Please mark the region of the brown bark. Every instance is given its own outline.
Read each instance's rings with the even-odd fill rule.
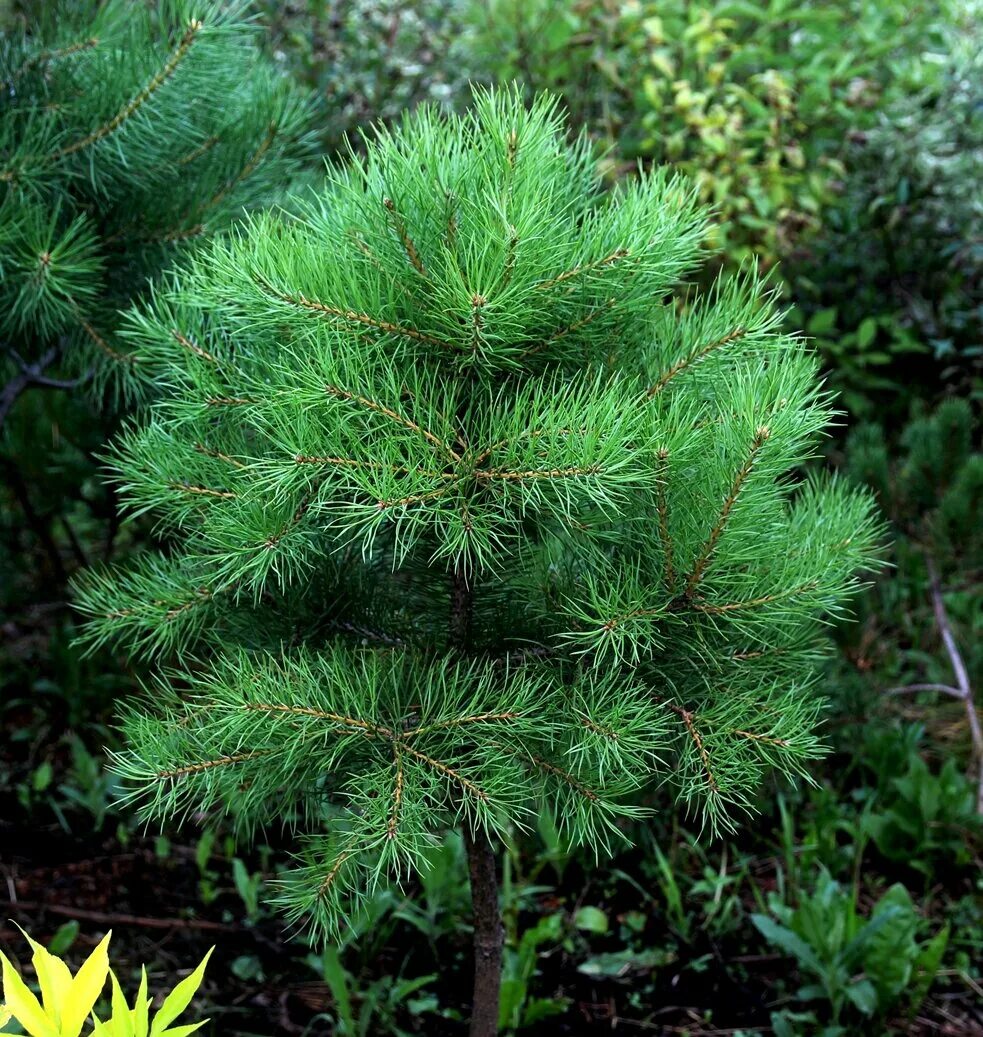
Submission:
[[[496,1037],[498,1026],[504,933],[499,904],[496,853],[484,829],[465,825],[464,838],[468,860],[473,912],[474,980],[470,1037]],[[452,573],[449,634],[451,645],[460,652],[466,652],[470,644],[474,596],[472,577],[459,566]]]
[[[485,831],[467,829],[464,834],[468,858],[473,910],[474,982],[470,1037],[494,1037],[498,1032],[498,1025],[504,932],[498,900],[498,882],[496,870],[496,855]]]

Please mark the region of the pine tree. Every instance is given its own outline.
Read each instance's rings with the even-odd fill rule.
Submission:
[[[716,827],[728,826],[770,769],[801,774],[820,750],[812,664],[822,649],[821,620],[838,613],[877,537],[868,496],[832,478],[799,474],[832,410],[803,341],[782,333],[773,300],[753,272],[682,306],[671,289],[698,264],[707,216],[687,182],[659,170],[605,195],[587,142],[568,144],[554,103],[479,93],[472,114],[457,120],[424,108],[394,132],[380,129],[364,156],[331,166],[325,184],[290,216],[265,213],[212,245],[128,319],[126,334],[168,390],[149,414],[115,442],[109,462],[134,513],[153,512],[170,545],[127,570],[90,573],[78,592],[93,646],[112,640],[163,662],[151,706],[127,709],[123,721],[128,747],[116,762],[147,818],[226,808],[244,832],[283,818],[306,838],[303,856],[280,892],[288,916],[328,932],[387,875],[405,876],[448,827],[462,827],[469,856],[475,919],[476,979],[472,1034],[495,1033],[501,948],[494,843],[549,804],[570,842],[603,849],[639,811],[637,791],[661,783]]]
[[[185,246],[226,228],[243,208],[272,201],[306,155],[307,103],[297,89],[259,54],[246,3],[199,0],[169,0],[151,5],[115,0],[44,4],[40,24],[0,38],[0,373],[7,369],[7,385],[0,395],[0,423],[21,392],[30,386],[61,387],[66,380],[49,375],[55,366],[129,393],[149,383],[116,334],[116,311]]]

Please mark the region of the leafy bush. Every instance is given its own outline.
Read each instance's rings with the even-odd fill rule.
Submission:
[[[796,996],[804,1002],[825,1001],[831,1025],[821,1028],[823,1037],[846,1033],[840,1024],[849,1007],[865,1019],[883,1018],[902,1004],[912,1014],[920,1005],[939,968],[948,940],[948,925],[926,941],[919,940],[920,917],[905,887],[894,884],[874,906],[868,919],[858,913],[855,890],[845,889],[822,869],[812,893],[803,893],[794,908],[773,895],[768,901],[773,917],[759,913],[751,917],[755,926],[768,942],[793,958],[802,972],[813,980],[799,989]],[[808,1019],[799,1016],[794,1030],[780,1012],[773,1018],[776,1034],[803,1034]]]
[[[933,774],[921,756],[913,756],[907,773],[892,780],[893,789],[880,798],[878,808],[865,817],[863,825],[881,853],[888,859],[905,864],[930,876],[939,868],[970,865],[973,858],[971,835],[975,831],[977,841],[983,833],[983,822],[976,811],[976,791],[954,759],[947,760],[938,774]]]
[[[930,391],[946,384],[968,387],[983,365],[983,200],[979,188],[983,173],[983,11],[978,0],[955,3],[941,40],[934,44],[936,75],[928,86],[898,94],[877,112],[875,123],[851,135],[852,144],[844,159],[850,169],[839,200],[825,213],[825,229],[789,267],[810,320],[822,319],[828,327],[811,329],[828,340],[857,334],[859,340],[843,342],[844,361],[876,362],[880,383],[865,382],[860,372],[845,370],[841,376],[845,387],[891,391],[906,398],[923,383]],[[926,354],[926,360],[911,359],[915,351]]]
[[[361,133],[374,121],[392,122],[424,101],[450,107],[463,107],[471,97],[468,85],[471,70],[456,43],[461,31],[460,0],[312,0],[291,4],[262,0],[260,6],[271,35],[269,45],[273,55],[303,82],[315,89],[323,102],[319,136],[323,146],[329,153],[342,148],[345,137],[358,147]]]
[[[902,627],[909,649],[901,654],[897,686],[891,689],[892,695],[944,696],[961,706],[969,739],[969,757],[976,771],[978,811],[983,815],[983,733],[975,702],[983,677],[983,651],[980,647],[981,615],[978,607],[980,570],[983,562],[983,531],[979,519],[983,505],[983,454],[974,449],[979,433],[973,409],[965,400],[953,399],[912,421],[900,436],[901,456],[892,456],[885,433],[878,425],[856,427],[847,442],[847,470],[856,481],[872,486],[897,535],[892,553],[896,577],[877,586],[864,602],[869,617]],[[941,641],[946,659],[939,662],[937,645]]]
[[[671,163],[691,174],[720,215],[712,237],[732,263],[756,254],[769,265],[797,244],[803,229],[816,227],[844,169],[839,157],[848,131],[871,122],[874,105],[920,74],[912,63],[896,60],[908,48],[920,53],[944,7],[933,3],[916,5],[878,0],[845,0],[837,4],[774,0],[762,4],[723,0],[694,5],[683,0],[583,3],[576,0],[470,0],[466,46],[486,78],[500,81],[514,78],[532,90],[547,88],[562,94],[576,121],[616,148],[619,160]]]

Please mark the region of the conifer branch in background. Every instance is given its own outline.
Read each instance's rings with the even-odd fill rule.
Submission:
[[[39,25],[0,40],[0,298],[0,338],[32,366],[56,344],[61,346],[58,366],[77,375],[92,372],[95,387],[128,400],[152,393],[155,373],[145,371],[117,333],[115,313],[192,240],[227,230],[243,209],[274,201],[310,156],[307,101],[259,55],[255,25],[245,3],[221,4],[211,0],[181,0],[162,6],[88,1],[50,5]]]

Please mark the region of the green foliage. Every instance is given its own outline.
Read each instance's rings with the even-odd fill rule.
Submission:
[[[881,0],[847,0],[836,4],[781,0],[753,4],[724,0],[692,5],[683,0],[583,3],[572,0],[477,0],[465,6],[470,32],[465,43],[479,69],[496,81],[518,80],[531,89],[550,89],[562,94],[576,121],[613,146],[621,159],[671,163],[694,177],[703,200],[714,205],[721,218],[710,231],[732,264],[757,255],[769,265],[799,245],[803,232],[818,227],[844,169],[840,157],[847,133],[872,122],[872,107],[932,73],[898,58],[909,50],[918,54],[935,35],[935,24],[947,5],[886,3]]]
[[[893,793],[882,797],[882,806],[864,819],[864,828],[884,856],[930,875],[943,862],[951,866],[967,866],[972,860],[971,833],[975,832],[978,840],[983,833],[983,821],[976,811],[975,790],[954,759],[947,760],[938,773],[934,775],[921,757],[913,755],[906,774],[892,780]]]
[[[40,1001],[6,957],[1,953],[4,1003],[0,1003],[0,1025],[4,1032],[10,1032],[5,1024],[12,1018],[23,1027],[28,1037],[78,1037],[91,1018],[92,1029],[86,1029],[86,1037],[188,1037],[203,1026],[204,1022],[174,1027],[170,1025],[186,1010],[202,982],[211,950],[192,973],[174,987],[152,1017],[149,1010],[153,999],[148,997],[147,970],[142,968],[140,987],[132,1008],[127,1004],[119,982],[109,964],[108,953],[111,931],[100,942],[74,976],[61,959],[25,934],[33,950],[32,960],[41,994]],[[93,1012],[108,978],[112,985],[112,1014],[103,1022]]]
[[[600,849],[635,810],[628,795],[655,777],[721,827],[771,768],[799,774],[821,750],[812,728],[821,703],[810,686],[822,619],[838,612],[877,536],[868,498],[836,480],[791,478],[831,415],[803,343],[776,330],[777,316],[755,275],[725,282],[681,314],[665,293],[697,260],[706,217],[686,183],[657,172],[607,196],[600,192],[586,144],[563,145],[561,121],[549,100],[525,109],[514,94],[484,94],[468,119],[444,120],[426,108],[394,135],[382,130],[364,160],[335,166],[298,217],[256,216],[241,233],[215,241],[127,322],[136,353],[173,390],[115,444],[111,460],[125,500],[178,536],[167,556],[151,554],[127,573],[97,572],[78,585],[91,645],[113,640],[143,652],[177,653],[180,664],[155,693],[163,712],[127,711],[129,749],[116,761],[148,818],[225,805],[248,833],[277,815],[309,833],[309,857],[287,880],[281,901],[292,916],[335,927],[350,895],[369,895],[385,875],[420,867],[442,830],[463,824],[498,833],[529,825],[548,800],[564,838]]]
[[[873,487],[886,514],[909,541],[932,554],[940,566],[950,569],[959,564],[974,571],[983,552],[983,531],[978,520],[983,501],[983,455],[973,448],[978,426],[970,403],[957,397],[940,404],[935,410],[916,418],[903,430],[899,453],[891,450],[882,427],[875,425],[858,426],[849,437],[846,448],[848,475]]]
[[[813,894],[803,894],[794,908],[772,896],[769,903],[774,918],[760,913],[751,917],[754,924],[768,942],[795,959],[802,972],[814,980],[797,991],[800,1001],[826,1001],[832,1025],[821,1030],[828,1037],[845,1032],[839,1024],[845,1013],[853,1012],[867,1018],[881,1018],[904,1002],[909,1012],[916,1012],[939,968],[948,939],[949,927],[944,927],[927,941],[918,940],[920,917],[905,887],[893,885],[874,906],[869,918],[863,918],[857,910],[856,893],[841,886],[824,870],[820,871]]]
[[[505,951],[500,1005],[499,1028],[506,1032],[537,1025],[553,1016],[561,1015],[567,1010],[566,999],[532,997],[529,990],[536,974],[541,949],[544,945],[557,944],[563,936],[563,917],[559,914],[545,915],[535,925],[523,931],[515,949],[507,947]]]
[[[830,306],[812,311],[805,324],[807,332],[830,366],[829,383],[836,391],[850,413],[870,421],[878,410],[878,401],[886,398],[905,399],[903,382],[899,378],[906,362],[916,364],[930,353],[930,348],[898,313],[888,312],[862,317],[857,325],[851,325],[856,316],[852,301],[846,306]],[[789,318],[793,319],[811,308],[795,306],[790,308]]]
[[[460,0],[311,0],[287,5],[264,0],[259,5],[270,32],[269,48],[303,83],[315,88],[324,102],[318,128],[319,138],[328,154],[340,149],[346,136],[357,142],[364,127],[379,120],[392,122],[424,101],[451,107],[460,105],[468,95],[469,65],[457,42],[461,29]]]
[[[898,93],[878,108],[873,124],[852,135],[852,146],[844,157],[850,169],[839,201],[826,215],[827,228],[789,270],[800,284],[799,293],[811,312],[835,302],[839,309],[838,324],[848,332],[877,321],[876,349],[890,362],[895,387],[911,393],[919,372],[930,389],[946,383],[969,387],[979,377],[983,304],[983,206],[978,188],[983,172],[983,37],[979,0],[963,0],[953,5],[941,25],[944,30],[931,55],[937,72],[924,88]],[[920,342],[932,361],[912,367],[900,335],[889,331],[890,323],[902,330],[905,339]]]

